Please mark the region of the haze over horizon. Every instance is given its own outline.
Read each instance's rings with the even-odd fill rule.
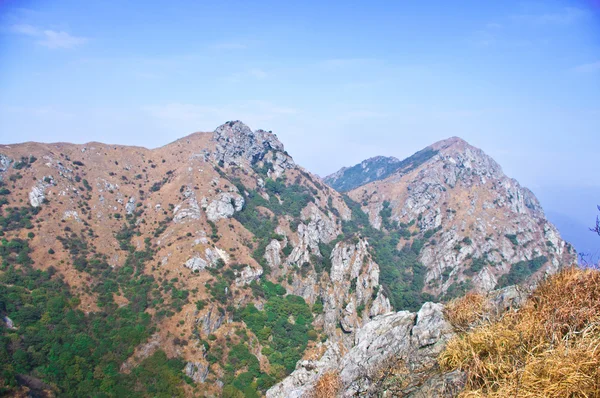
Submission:
[[[85,3],[62,1],[5,1],[0,6],[0,143],[31,141],[101,142],[158,147],[195,131],[211,131],[226,120],[242,120],[253,129],[273,130],[299,164],[322,176],[376,155],[404,158],[441,139],[457,135],[492,156],[511,177],[533,190],[566,239],[574,241],[579,251],[600,250],[600,246],[588,231],[576,232],[593,224],[600,199],[600,179],[597,175],[597,144],[600,122],[600,3],[596,1],[511,1],[499,3],[459,2],[452,5],[437,1],[420,4],[337,2],[326,4],[311,2],[295,5],[272,2],[230,2],[219,4],[199,2],[165,3],[132,1],[126,5],[114,1]]]

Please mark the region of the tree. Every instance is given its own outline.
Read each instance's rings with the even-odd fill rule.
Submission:
[[[591,231],[594,232],[596,232],[600,237],[600,218],[598,215],[596,219],[596,224],[594,228],[590,228]],[[597,206],[599,211],[600,211],[600,206]]]

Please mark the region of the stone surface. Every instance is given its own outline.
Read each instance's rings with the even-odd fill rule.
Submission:
[[[244,205],[244,198],[240,195],[236,193],[219,193],[208,205],[206,209],[206,213],[208,220],[215,222],[220,219],[233,217],[234,213],[242,210]]]
[[[232,121],[219,126],[214,133],[213,138],[216,142],[216,148],[213,155],[215,160],[225,165],[241,165],[245,162],[251,165],[261,160],[271,150],[283,152],[284,147],[274,134],[262,130],[258,130],[254,132],[247,126],[240,121]]]
[[[201,271],[205,269],[208,265],[207,261],[202,258],[198,256],[194,256],[186,261],[184,265],[193,271]]]
[[[426,303],[417,314],[404,311],[377,316],[356,331],[353,346],[344,354],[339,348],[339,344],[329,343],[323,356],[316,360],[301,361],[294,372],[280,383],[271,388],[267,393],[267,398],[300,397],[309,397],[312,389],[319,378],[330,370],[338,373],[342,387],[340,395],[344,397],[363,396],[379,396],[380,391],[374,391],[376,376],[382,368],[388,366],[393,361],[404,361],[409,368],[410,388],[405,392],[414,396],[442,396],[463,380],[462,374],[446,375],[438,375],[440,379],[432,379],[437,357],[448,339],[454,335],[451,326],[445,319],[443,313],[443,304]]]
[[[201,362],[188,362],[184,369],[184,373],[189,377],[196,383],[204,383],[208,375],[209,369],[208,364]]]

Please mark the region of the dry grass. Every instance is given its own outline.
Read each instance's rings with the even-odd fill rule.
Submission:
[[[459,331],[465,331],[482,322],[487,319],[490,310],[488,301],[484,295],[476,293],[469,293],[464,296],[453,300],[446,305],[444,312],[447,320],[451,323],[453,327]]]
[[[451,341],[439,358],[440,367],[445,370],[460,369],[468,373],[467,386],[461,397],[600,397],[600,271],[570,268],[562,271],[541,284],[518,312],[507,312],[500,320],[483,324]],[[458,317],[464,325],[468,323],[473,316]]]
[[[311,398],[335,398],[340,390],[341,386],[339,375],[335,372],[328,372],[323,375],[317,382],[311,394]]]

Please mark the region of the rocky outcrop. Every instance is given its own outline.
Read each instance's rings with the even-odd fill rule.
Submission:
[[[208,375],[209,369],[209,365],[201,362],[188,362],[184,369],[184,373],[189,377],[196,383],[204,383]]]
[[[408,383],[403,383],[406,395],[427,391],[428,396],[443,396],[450,383],[460,384],[462,378],[460,374],[449,376],[440,374],[441,380],[431,380],[431,376],[436,374],[436,359],[448,339],[454,335],[451,325],[445,320],[442,304],[426,303],[417,314],[404,311],[377,316],[356,331],[353,345],[345,355],[340,351],[338,344],[328,343],[326,352],[320,359],[300,361],[294,372],[280,383],[267,392],[267,398],[292,397],[309,397],[312,389],[319,378],[328,372],[332,371],[338,374],[342,388],[340,395],[344,397],[361,396],[379,396],[381,371],[400,363],[407,368],[404,376],[409,378]]]
[[[194,256],[186,261],[184,265],[193,271],[201,271],[205,269],[208,265],[207,261],[202,258],[198,256]]]
[[[294,248],[287,260],[288,265],[296,265],[300,266],[306,262],[310,262],[310,258],[311,254],[320,256],[319,246],[319,242],[328,243],[335,239],[341,231],[339,227],[332,218],[322,212],[314,203],[310,203],[302,212],[302,217],[304,223],[299,224],[297,234],[299,242]]]
[[[241,286],[249,284],[253,281],[257,280],[262,276],[263,272],[262,268],[258,267],[259,268],[255,268],[248,266],[246,266],[239,272],[236,278],[235,283],[237,286]]]
[[[10,167],[11,163],[13,162],[12,159],[7,156],[3,154],[0,154],[0,180],[2,180],[2,174],[7,171]]]
[[[202,317],[197,319],[197,323],[201,324],[201,329],[204,336],[207,336],[213,333],[218,329],[219,329],[225,320],[225,315],[224,311],[220,308],[216,306],[211,306],[204,314]]]
[[[335,329],[339,325],[344,332],[351,333],[367,319],[374,316],[390,312],[392,308],[389,301],[381,291],[379,283],[379,267],[372,259],[368,250],[368,244],[366,240],[360,239],[356,242],[339,242],[334,248],[331,255],[331,269],[328,283],[321,294],[323,300],[324,310],[323,318],[324,322],[324,328],[327,334],[335,339]]]
[[[133,196],[131,196],[126,203],[125,206],[126,213],[131,216],[134,212],[136,208],[136,198]]]
[[[185,186],[183,189],[182,194],[184,198],[183,202],[179,203],[173,210],[173,221],[176,223],[183,223],[201,219],[201,208],[197,200],[195,191],[189,186]]]
[[[3,316],[2,319],[5,325],[8,329],[14,330],[17,328],[14,326],[14,322],[7,316]]]
[[[231,165],[241,165],[245,163],[252,165],[261,160],[271,150],[282,152],[284,151],[284,147],[274,134],[262,130],[258,130],[254,132],[247,126],[239,121],[232,121],[219,126],[214,132],[213,139],[216,143],[215,151],[213,155],[215,161],[220,163],[226,166]]]
[[[244,198],[240,195],[236,193],[229,193],[227,192],[218,194],[208,205],[206,209],[206,213],[208,220],[215,222],[220,219],[233,217],[234,213],[242,210],[244,205]]]
[[[45,193],[46,189],[53,184],[54,180],[51,176],[44,176],[42,179],[38,180],[36,184],[32,187],[29,193],[29,199],[31,206],[36,207],[41,206],[46,198]]]

